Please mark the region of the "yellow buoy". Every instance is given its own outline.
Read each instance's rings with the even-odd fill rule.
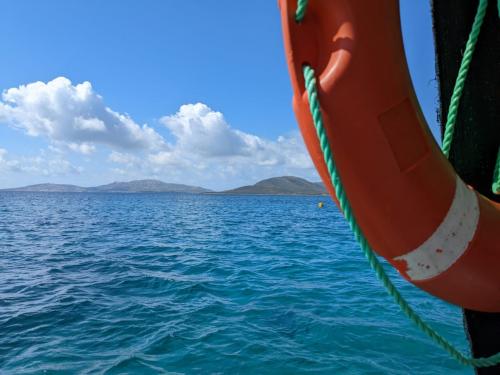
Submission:
[[[323,208],[324,204],[323,202],[319,202],[318,204],[318,208]]]

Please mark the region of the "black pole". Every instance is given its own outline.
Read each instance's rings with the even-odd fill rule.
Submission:
[[[450,161],[464,181],[489,198],[498,201],[500,197],[493,194],[491,190],[492,178],[500,140],[500,24],[496,1],[490,1],[466,82],[458,113],[456,129],[450,154]],[[478,5],[478,0],[432,0],[432,11],[441,109],[439,115],[442,131],[445,123],[451,96],[462,56]],[[500,352],[500,313],[485,313],[464,309],[464,324],[474,357],[485,357]],[[500,374],[500,365],[476,370],[479,375]]]

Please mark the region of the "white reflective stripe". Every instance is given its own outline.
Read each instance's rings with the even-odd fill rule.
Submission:
[[[467,249],[475,234],[479,219],[479,212],[478,199],[475,192],[467,187],[457,175],[455,194],[451,205],[448,212],[441,223],[433,234],[423,243],[418,247],[404,255],[394,258],[394,260],[403,261],[407,263],[407,273],[411,280],[419,281],[435,277],[453,265]]]

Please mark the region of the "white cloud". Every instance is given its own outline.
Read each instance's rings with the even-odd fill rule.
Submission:
[[[98,147],[105,144],[110,150],[108,158],[110,166],[108,179],[119,178],[159,178],[165,180],[206,186],[217,189],[249,183],[264,178],[282,175],[295,175],[317,180],[317,176],[299,133],[293,132],[271,140],[239,130],[228,123],[221,112],[215,111],[203,103],[187,104],[180,107],[177,113],[163,117],[159,120],[171,134],[172,142],[167,144],[166,140],[150,126],[137,124],[130,116],[114,111],[105,105],[103,98],[95,92],[88,81],[74,85],[68,78],[60,77],[46,83],[36,82],[3,91],[0,103],[0,122],[31,136],[47,138],[50,155],[43,153],[36,157],[8,158],[5,150],[0,149],[0,171],[20,171],[35,175],[49,176],[81,173],[82,169],[71,164],[64,156],[70,151],[85,155],[85,160],[90,161],[90,156],[100,162],[103,156]]]
[[[167,149],[156,152],[150,152],[142,158],[130,153],[112,152],[107,160],[127,167],[126,169],[120,168],[120,175],[127,175],[131,178],[149,177],[153,176],[167,180],[202,185],[217,189],[253,182],[263,178],[285,175],[296,175],[312,179],[318,179],[301,137],[298,132],[279,137],[275,140],[270,140],[232,128],[224,118],[222,113],[214,111],[203,103],[182,105],[176,114],[164,117],[160,120],[172,133],[174,141]]]
[[[102,98],[94,91],[89,81],[74,85],[66,77],[59,77],[47,83],[36,82],[5,90],[0,101],[0,121],[12,127],[23,131],[30,136],[44,136],[57,146],[65,146],[72,150],[86,154],[93,152],[96,144],[104,144],[114,148],[125,150],[152,150],[164,148],[165,143],[162,137],[153,129],[145,124],[141,126],[134,122],[128,115],[115,112],[105,105]]]
[[[210,157],[219,156],[233,156],[237,155],[248,154],[249,150],[247,149],[251,140],[247,141],[244,133],[231,129],[224,119],[222,113],[213,111],[207,106],[201,103],[189,104],[181,106],[179,110],[175,115],[162,117],[161,121],[172,133],[176,139],[176,148],[191,152],[194,151],[201,155]]]
[[[20,170],[19,166],[19,162],[16,160],[12,160],[7,156],[8,152],[6,149],[0,148],[0,171],[18,171]]]
[[[122,164],[126,165],[130,167],[134,166],[138,166],[140,162],[140,158],[128,153],[123,153],[115,151],[114,151],[109,155],[108,160],[115,163]]]
[[[68,161],[64,159],[59,155],[52,155],[42,152],[37,156],[27,157],[25,156],[18,159],[9,158],[7,150],[0,148],[0,172],[18,172],[44,176],[62,176],[74,174],[79,174],[83,172],[83,168],[74,166]]]
[[[161,158],[155,156],[154,161],[161,163],[163,159],[168,162],[172,162],[172,157],[165,156],[177,153],[187,158],[197,157],[202,158],[215,158],[235,161],[236,160],[249,162],[263,166],[284,166],[298,168],[312,168],[311,160],[306,153],[302,140],[295,134],[287,136],[281,136],[275,141],[267,140],[263,138],[231,128],[224,118],[222,113],[214,111],[203,103],[182,105],[175,115],[162,117],[161,121],[172,133],[176,139],[171,152],[163,152]]]
[[[96,148],[93,144],[89,143],[76,143],[72,142],[67,144],[67,147],[73,151],[88,155],[92,153],[96,150]]]

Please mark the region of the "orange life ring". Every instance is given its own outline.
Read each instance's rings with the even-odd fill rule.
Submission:
[[[464,184],[444,156],[430,133],[414,92],[405,57],[400,27],[399,6],[396,0],[371,1],[357,0],[314,0],[309,3],[306,16],[300,24],[294,20],[298,0],[279,0],[281,11],[286,55],[294,93],[293,102],[294,110],[309,152],[320,175],[332,196],[336,200],[310,113],[302,70],[305,62],[314,68],[317,74],[319,100],[327,134],[344,187],[358,223],[371,246],[394,266],[407,279],[423,290],[454,304],[479,311],[500,312],[500,205],[486,198]]]

